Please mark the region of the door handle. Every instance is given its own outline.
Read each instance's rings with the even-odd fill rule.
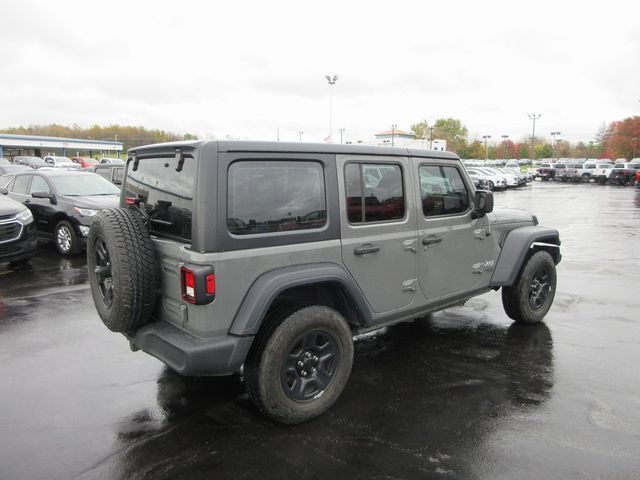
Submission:
[[[378,252],[380,249],[380,247],[376,245],[372,244],[366,244],[358,246],[354,250],[354,254],[357,255],[363,255]]]
[[[427,238],[423,238],[422,240],[422,244],[425,245],[430,245],[440,243],[442,240],[442,238],[434,237],[431,237]]]

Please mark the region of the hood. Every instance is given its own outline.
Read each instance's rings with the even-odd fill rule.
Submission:
[[[119,207],[120,199],[120,195],[94,195],[90,196],[64,196],[64,200],[79,208],[96,209],[115,208]]]
[[[26,209],[26,207],[20,203],[4,195],[0,194],[0,217],[7,215],[14,215]]]
[[[490,215],[491,223],[494,224],[525,223],[531,224],[535,224],[532,214],[525,210],[510,208],[496,207]]]

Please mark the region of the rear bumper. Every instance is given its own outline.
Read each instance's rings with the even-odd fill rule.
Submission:
[[[199,376],[224,375],[235,373],[242,366],[248,353],[253,340],[253,336],[243,337],[230,335],[211,338],[203,338],[194,336],[164,321],[159,321],[145,326],[138,330],[131,341],[132,345],[157,358],[182,375]]]

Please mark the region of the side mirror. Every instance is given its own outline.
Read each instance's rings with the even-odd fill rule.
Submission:
[[[474,199],[475,208],[472,212],[472,218],[482,218],[488,213],[493,212],[493,204],[494,204],[492,192],[483,190],[478,190],[475,194],[475,201]]]
[[[5,195],[9,194],[8,193],[8,189],[5,187],[0,187],[0,194]]]
[[[34,198],[47,199],[49,199],[51,204],[57,204],[56,198],[54,194],[47,192],[41,191],[43,192],[33,192],[31,196]]]

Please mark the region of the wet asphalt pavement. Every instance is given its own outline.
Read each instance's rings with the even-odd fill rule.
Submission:
[[[123,337],[108,331],[96,315],[88,288],[84,257],[64,259],[45,246],[29,268],[14,272],[0,263],[0,480],[45,479],[356,478],[537,478],[640,478],[640,190],[624,187],[536,183],[532,186],[495,195],[496,205],[529,209],[538,215],[541,225],[559,228],[563,244],[556,300],[544,323],[530,328],[513,325],[503,312],[499,292],[489,293],[424,321],[392,327],[357,341],[352,379],[336,405],[321,418],[292,428],[275,424],[260,416],[245,395],[240,378],[181,378],[144,353],[132,353]]]

